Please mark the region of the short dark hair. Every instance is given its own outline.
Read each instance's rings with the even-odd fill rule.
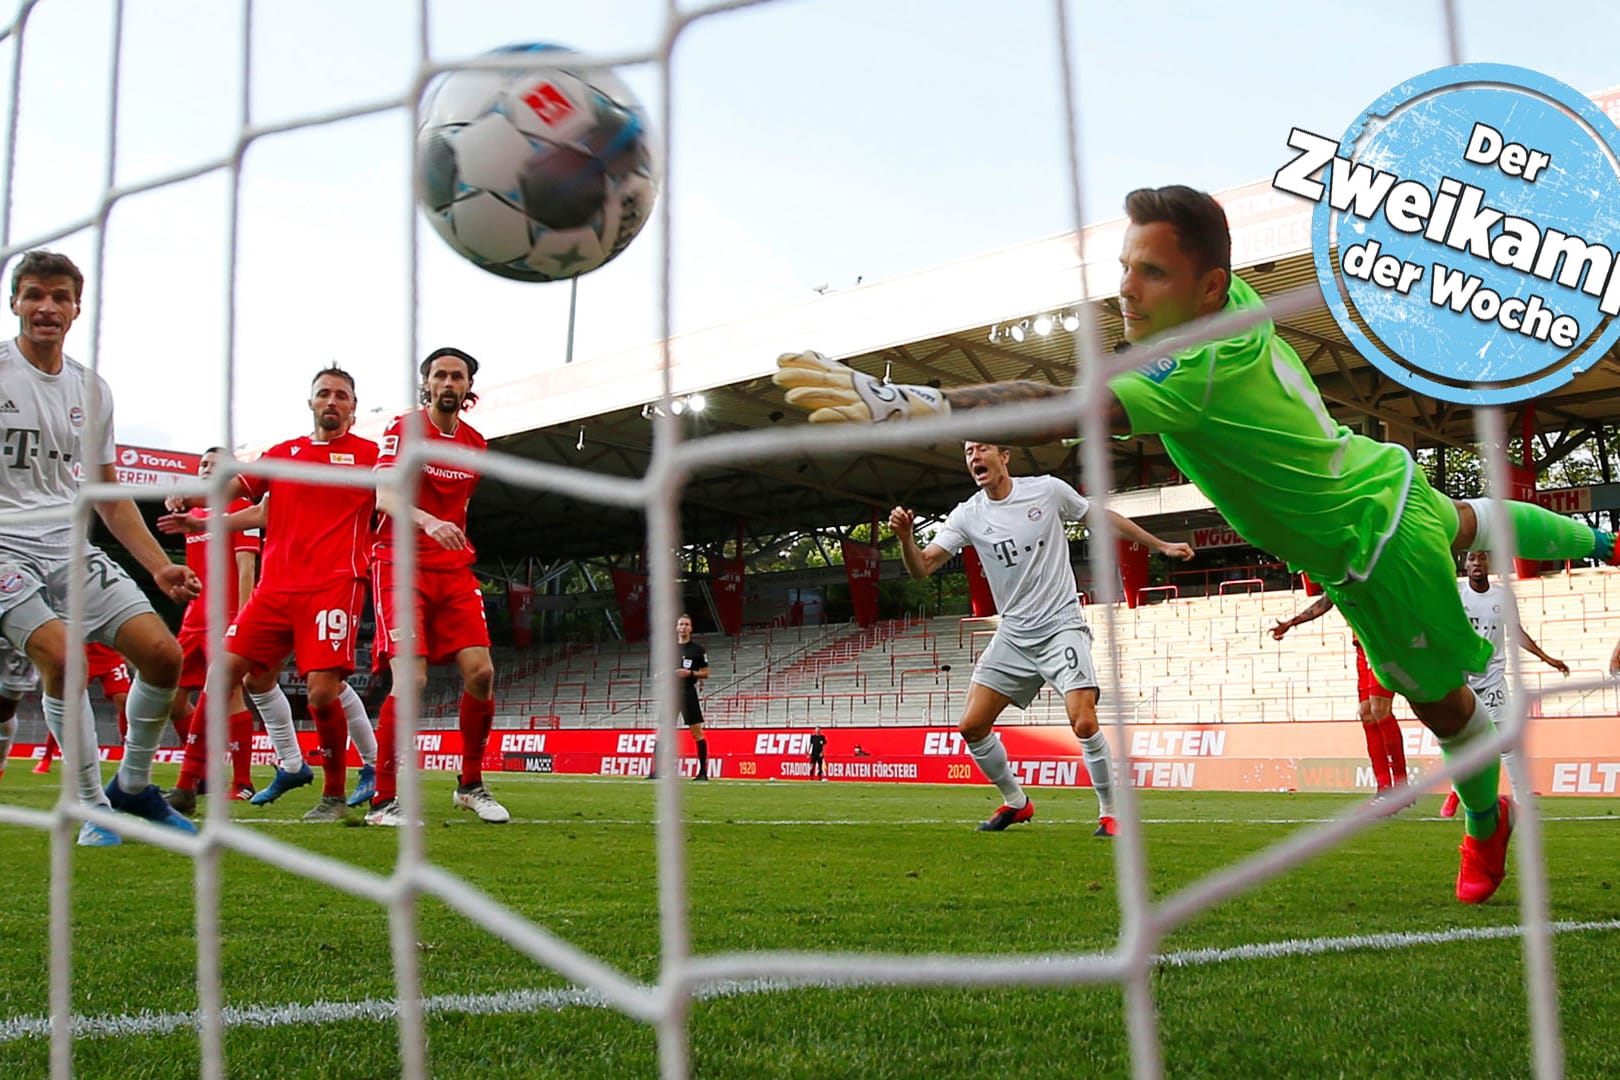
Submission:
[[[440,358],[449,357],[460,359],[467,367],[469,390],[461,406],[463,410],[471,408],[478,401],[478,395],[470,389],[479,367],[477,359],[464,351],[454,347],[445,346],[433,350],[422,362],[419,369],[422,380],[419,395],[421,404],[426,405],[431,404],[431,396],[426,385],[426,381],[433,362]]]
[[[73,281],[75,301],[82,299],[83,283],[83,274],[70,258],[59,253],[41,249],[26,252],[13,269],[11,280],[11,298],[15,301],[21,278],[25,276],[48,277],[66,276]]]
[[[1218,268],[1231,275],[1231,243],[1229,226],[1224,210],[1211,195],[1183,185],[1173,185],[1155,189],[1145,188],[1133,190],[1125,198],[1125,211],[1133,224],[1144,225],[1161,222],[1169,223],[1175,230],[1181,250],[1193,258],[1200,274]]]
[[[354,378],[349,372],[334,363],[319,370],[311,380],[311,391],[323,376],[334,376],[344,379],[349,385],[352,394],[358,395]]]
[[[202,456],[205,456],[210,453],[232,453],[227,447],[215,445],[217,446],[210,446],[202,452]]]

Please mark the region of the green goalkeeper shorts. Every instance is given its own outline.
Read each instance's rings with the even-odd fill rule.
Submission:
[[[1437,701],[1465,684],[1467,675],[1483,671],[1492,655],[1492,644],[1477,633],[1467,617],[1459,595],[1456,564],[1451,545],[1459,524],[1453,501],[1433,489],[1421,472],[1416,472],[1395,532],[1389,537],[1368,579],[1324,586],[1363,645],[1369,663],[1383,685],[1418,703]]]

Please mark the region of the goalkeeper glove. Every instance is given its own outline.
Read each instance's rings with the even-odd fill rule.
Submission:
[[[814,351],[781,354],[773,381],[787,391],[785,399],[790,405],[810,411],[810,422],[880,422],[917,416],[944,415],[952,411],[941,390],[926,386],[884,382]]]

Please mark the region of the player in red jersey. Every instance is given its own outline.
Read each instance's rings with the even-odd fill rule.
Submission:
[[[1362,725],[1369,758],[1376,784],[1376,797],[1383,797],[1396,786],[1407,782],[1408,776],[1404,738],[1398,721],[1393,714],[1393,692],[1381,683],[1369,665],[1360,641],[1353,638],[1357,666],[1358,718]],[[1274,640],[1281,640],[1288,630],[1321,617],[1334,608],[1334,602],[1324,594],[1306,608],[1288,619],[1279,621],[1270,631]]]
[[[233,530],[264,520],[266,534],[261,580],[227,632],[224,653],[209,666],[206,688],[196,707],[202,714],[207,696],[227,693],[249,675],[277,675],[290,653],[307,686],[308,704],[323,753],[324,788],[320,802],[304,816],[309,821],[337,821],[345,817],[347,724],[340,700],[344,677],[355,668],[355,637],[363,602],[375,498],[371,489],[245,475],[236,477],[225,491],[228,499],[244,496],[260,505],[225,516],[223,524]],[[377,463],[377,444],[351,433],[357,402],[353,377],[336,365],[319,371],[312,383],[310,403],[314,432],[276,445],[264,453],[265,460],[368,470]],[[206,768],[206,724],[196,723],[189,735],[185,763],[170,803],[195,805],[195,795]],[[284,760],[271,785],[250,800],[259,806],[311,781],[314,775],[306,763],[293,772]],[[159,523],[166,531],[189,532],[197,528],[186,515],[172,514]]]
[[[414,614],[394,609],[394,523],[389,519],[379,528],[374,553],[372,587],[376,616],[376,653],[389,659],[395,689],[412,677],[419,691],[426,686],[427,664],[455,662],[463,678],[458,720],[462,739],[462,769],[452,803],[489,823],[505,823],[511,816],[482,783],[482,759],[494,716],[493,673],[482,593],[471,568],[476,554],[465,534],[468,504],[479,477],[461,464],[424,464],[412,517],[418,535]],[[460,415],[478,400],[472,388],[479,362],[458,348],[439,348],[421,362],[423,408],[397,417],[384,434],[377,466],[380,471],[394,466],[407,425],[415,425],[410,436],[481,452],[487,442]],[[379,712],[377,785],[367,823],[398,826],[404,819],[396,797],[397,764],[394,753],[394,695],[392,691]],[[415,657],[398,655],[403,619],[415,616]],[[394,494],[379,488],[377,502],[383,513],[402,512]]]
[[[181,692],[176,696],[171,717],[183,738],[195,713],[191,693],[203,691],[208,665],[208,538],[204,530],[186,534],[186,563],[203,583],[205,592],[187,605],[177,637],[182,648]],[[226,587],[225,616],[233,620],[254,590],[261,538],[256,528],[228,533],[226,544],[232,563],[221,579]],[[232,687],[227,707],[230,757],[233,775],[229,798],[245,801],[255,793],[251,781],[251,754],[253,722],[240,685]],[[232,455],[228,448],[216,446],[205,451],[199,463],[198,476],[205,479],[212,475],[220,455]],[[271,692],[280,693],[273,673],[248,679],[248,690],[256,697]],[[227,507],[227,514],[249,509],[253,505],[246,497],[233,500]],[[205,527],[210,511],[198,506],[186,512]],[[168,501],[170,511],[184,511],[184,500],[173,498]]]

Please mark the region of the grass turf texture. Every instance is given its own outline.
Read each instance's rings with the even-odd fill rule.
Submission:
[[[685,785],[694,951],[770,949],[992,954],[1093,951],[1111,947],[1119,926],[1110,843],[1090,837],[1096,807],[1090,791],[1035,791],[1038,817],[1001,835],[972,831],[996,803],[989,787],[723,782]],[[1160,967],[1154,981],[1167,1075],[1176,1077],[1526,1075],[1530,1048],[1517,937]],[[694,1076],[1020,1077],[1130,1074],[1121,991],[1104,986],[1063,989],[798,989],[707,998],[694,1004],[690,1029]],[[490,780],[515,822],[494,828],[450,807],[450,778],[426,776],[428,856],[534,921],[638,980],[657,978],[659,946],[652,819],[654,784],[644,781],[494,776]],[[1518,921],[1516,872],[1488,906],[1465,908],[1451,897],[1461,823],[1432,819],[1439,799],[1433,798],[1278,880],[1220,906],[1168,937],[1161,953],[1352,935],[1514,926]],[[386,913],[373,905],[231,853],[224,858],[224,975],[228,1006],[244,1008],[392,999]],[[83,1017],[195,1009],[192,876],[185,859],[133,843],[75,853],[75,1007]],[[436,1077],[656,1076],[654,1030],[604,1008],[571,1004],[495,1016],[446,1011],[429,1016],[430,1065]],[[1161,897],[1353,802],[1346,796],[1143,793],[1152,892]],[[391,1019],[230,1028],[225,1049],[233,1077],[385,1077],[399,1072]],[[9,885],[0,949],[0,1024],[47,1013],[47,836],[37,831],[0,826],[0,877]],[[1559,799],[1545,802],[1546,828],[1554,920],[1599,921],[1620,918],[1620,801]],[[566,983],[432,899],[419,907],[419,957],[426,996],[566,990]],[[1620,1046],[1613,1037],[1612,973],[1620,968],[1620,931],[1595,929],[1555,937],[1568,1075],[1620,1073]],[[394,831],[293,823],[314,799],[305,789],[263,809],[236,806],[237,817],[301,847],[386,874],[397,850]],[[183,1027],[165,1034],[84,1037],[74,1044],[78,1077],[196,1075],[196,1035]],[[0,1077],[46,1076],[49,1040],[33,1035],[0,1042]],[[56,788],[14,765],[0,790],[4,802],[47,808]]]

